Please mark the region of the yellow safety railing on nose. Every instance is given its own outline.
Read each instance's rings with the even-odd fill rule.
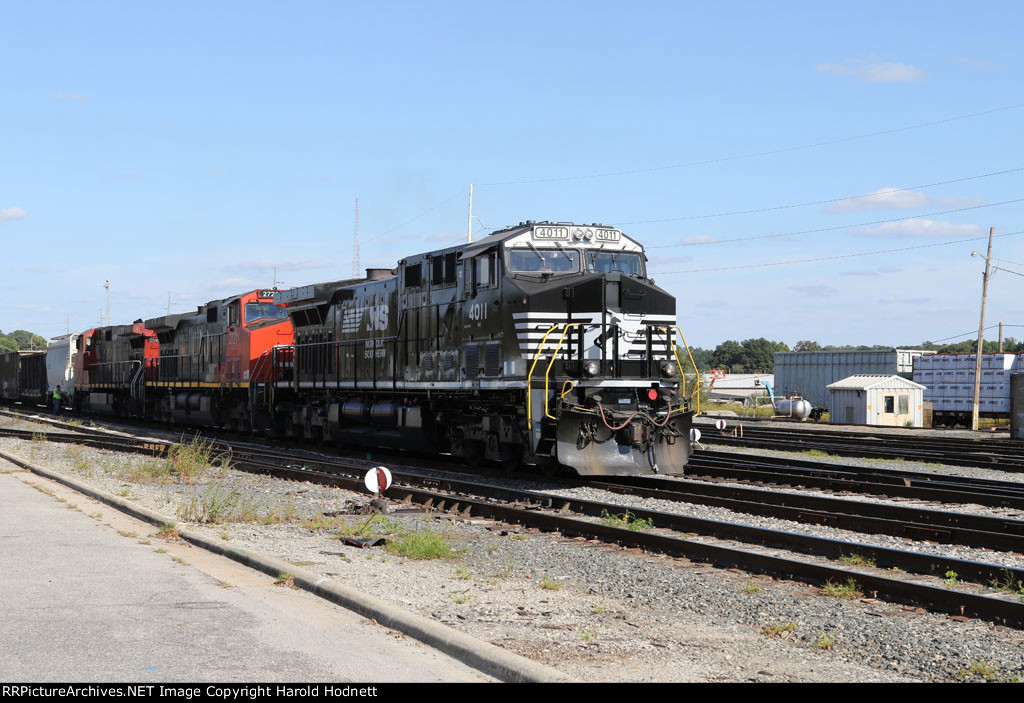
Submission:
[[[556,347],[553,352],[545,373],[544,408],[545,416],[551,419],[558,419],[548,413],[549,380],[550,372],[554,362],[557,357],[566,335],[571,327],[579,326],[583,323],[568,323],[565,327]]]
[[[659,329],[669,335],[669,329],[675,330],[679,335],[687,352],[692,366],[695,372],[696,381],[693,393],[689,396],[691,399],[696,398],[696,414],[699,415],[700,411],[700,389],[703,385],[700,377],[700,373],[693,359],[691,351],[679,326],[671,326],[667,329],[661,326]],[[677,368],[679,372],[682,389],[681,395],[686,396],[686,384],[685,377],[679,357],[677,345],[672,344],[673,351],[677,364]]]
[[[528,428],[532,432],[532,376],[541,354],[546,344],[546,340],[551,333],[558,328],[558,323],[548,329],[541,341],[535,354],[533,362],[528,373],[527,386],[527,396],[526,400],[528,420]],[[546,398],[545,400],[545,409],[546,407]]]

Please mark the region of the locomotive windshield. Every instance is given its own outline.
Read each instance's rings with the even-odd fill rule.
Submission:
[[[284,320],[288,318],[288,314],[285,308],[276,305],[272,303],[265,303],[251,302],[245,304],[245,324],[252,324],[256,322]]]
[[[545,273],[562,273],[579,271],[579,253],[574,250],[544,249],[513,249],[509,251],[509,271],[514,272]]]
[[[639,253],[592,251],[587,253],[589,271],[600,273],[612,273],[617,272],[629,275],[643,276],[643,268]]]

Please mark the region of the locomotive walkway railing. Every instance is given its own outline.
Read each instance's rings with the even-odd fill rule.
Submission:
[[[669,329],[674,330],[678,333],[686,350],[695,373],[695,381],[693,393],[689,396],[691,399],[696,398],[696,414],[700,415],[700,388],[704,385],[692,356],[692,353],[679,326],[669,326],[669,328],[660,327],[660,329],[670,335]],[[677,346],[673,344],[672,346],[681,380],[683,394],[685,397],[686,391],[685,378],[679,358]]]

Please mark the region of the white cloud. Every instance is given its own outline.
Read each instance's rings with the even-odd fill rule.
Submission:
[[[818,70],[829,72],[840,77],[852,77],[861,82],[910,82],[923,80],[925,74],[919,69],[909,65],[882,61],[880,56],[871,56],[866,59],[848,59],[841,64],[824,63],[817,66]]]
[[[864,196],[846,199],[830,205],[825,211],[832,213],[842,213],[871,210],[921,209],[927,207],[930,201],[930,197],[923,193],[893,188],[882,188]]]
[[[945,221],[936,221],[923,218],[912,218],[907,220],[886,223],[849,232],[852,236],[882,238],[928,238],[951,237],[968,237],[981,234],[982,230],[981,226],[972,224],[955,225]]]
[[[718,242],[718,238],[707,235],[701,235],[697,236],[684,238],[680,241],[684,244],[706,244]]]
[[[1002,64],[990,61],[976,60],[961,56],[954,56],[952,60],[978,70],[985,70],[1002,68]]]
[[[984,199],[976,198],[949,196],[936,198],[936,203],[940,206],[951,209],[974,207],[989,205],[988,201]]]
[[[23,208],[16,206],[0,209],[0,226],[4,225],[13,220],[25,219],[27,217],[27,213]]]

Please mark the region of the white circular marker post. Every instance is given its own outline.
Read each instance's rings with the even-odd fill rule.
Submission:
[[[727,424],[724,419],[718,419],[715,423],[715,427],[720,431],[725,431]]]
[[[392,483],[392,475],[387,467],[379,466],[369,470],[365,476],[364,482],[370,492],[377,494],[381,494],[389,488]]]
[[[690,439],[691,443],[695,443],[699,442],[701,435],[700,430],[696,428],[692,428],[690,432]]]

